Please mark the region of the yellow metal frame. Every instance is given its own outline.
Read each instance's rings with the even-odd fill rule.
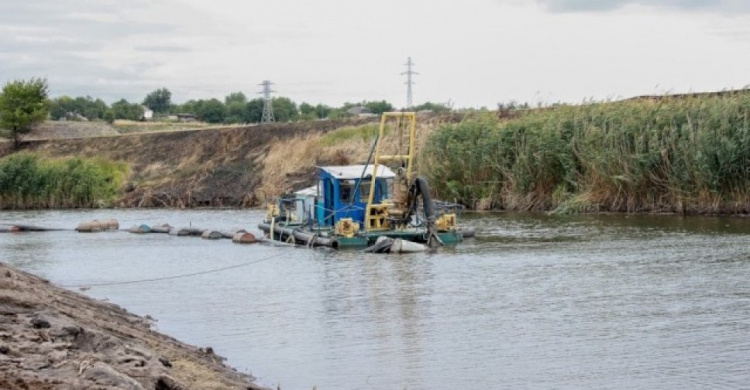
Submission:
[[[377,174],[380,162],[399,161],[407,160],[406,173],[407,182],[411,182],[414,153],[414,149],[416,130],[416,113],[412,112],[387,112],[382,114],[378,139],[375,148],[375,154],[373,162],[373,172],[370,185],[370,191],[366,208],[364,231],[370,231],[385,230],[389,228],[388,224],[381,223],[382,211],[386,205],[373,205]],[[408,154],[402,155],[381,155],[381,144],[385,136],[386,125],[389,123],[389,119],[395,119],[397,127],[400,121],[407,120],[409,123],[409,139]],[[375,210],[381,211],[371,216],[371,212]],[[396,136],[403,137],[399,132]]]

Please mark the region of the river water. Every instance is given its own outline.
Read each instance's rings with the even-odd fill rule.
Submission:
[[[156,317],[158,330],[197,346],[210,346],[236,368],[254,374],[262,384],[287,389],[409,389],[501,388],[568,389],[735,389],[749,386],[750,376],[750,218],[603,215],[555,217],[529,214],[467,214],[462,223],[477,228],[477,237],[455,248],[444,248],[434,253],[403,255],[376,255],[350,251],[335,252],[265,245],[240,246],[227,240],[213,241],[157,234],[137,235],[121,232],[82,234],[71,231],[39,233],[0,234],[0,260],[70,288],[92,286],[84,294],[116,303],[134,313]],[[1,212],[0,221],[73,229],[81,220],[117,218],[124,229],[134,224],[168,222],[173,225],[231,229],[243,226],[254,231],[263,214],[258,211],[222,210],[89,210],[71,211]]]

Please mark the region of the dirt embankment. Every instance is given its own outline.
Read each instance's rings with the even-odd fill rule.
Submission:
[[[356,126],[376,122],[378,118],[343,121],[327,121],[275,124],[213,129],[162,132],[90,138],[29,141],[22,143],[23,149],[38,152],[49,157],[100,157],[129,163],[131,176],[124,189],[124,196],[114,205],[121,207],[219,207],[223,206],[250,207],[259,205],[263,200],[255,190],[263,182],[262,174],[269,151],[274,144],[293,138],[323,134],[339,128]],[[311,184],[311,173],[308,169],[301,172],[287,172],[301,184]],[[315,163],[328,164],[336,162],[321,158]],[[292,157],[300,150],[285,150]]]
[[[345,120],[284,123],[187,130],[177,130],[116,135],[88,136],[81,138],[64,138],[82,132],[68,127],[82,124],[88,128],[91,124],[83,122],[68,122],[56,128],[64,133],[56,139],[54,130],[47,129],[46,139],[26,140],[21,145],[22,150],[37,152],[44,156],[55,158],[75,157],[103,158],[127,163],[131,171],[120,198],[112,205],[118,207],[255,207],[282,193],[314,184],[316,173],[315,167],[321,165],[344,165],[364,162],[367,158],[380,118],[362,118]],[[461,121],[464,115],[455,113],[444,115],[420,115],[417,128],[418,138],[416,148],[417,154],[431,132],[441,124]],[[0,143],[0,158],[13,152],[12,143]]]
[[[134,315],[115,305],[98,301],[52,285],[48,281],[0,263],[0,388],[9,390],[24,389],[152,389],[161,390],[194,389],[264,389],[252,382],[252,377],[237,372],[222,363],[223,358],[214,354],[210,347],[200,348],[190,346],[151,330],[148,319]]]

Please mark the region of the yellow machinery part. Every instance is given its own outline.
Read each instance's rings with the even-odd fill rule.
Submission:
[[[406,216],[408,211],[409,191],[409,184],[407,179],[405,170],[403,167],[399,167],[396,171],[396,176],[394,179],[392,199],[393,204],[388,211],[390,217],[396,219],[404,219]]]
[[[389,204],[379,204],[377,205],[373,205],[368,208],[369,214],[365,216],[366,224],[366,230],[369,231],[386,230],[390,229],[390,224],[388,220],[388,211],[391,205]]]
[[[438,231],[451,231],[456,230],[457,224],[457,218],[455,213],[447,213],[449,214],[444,214],[439,217],[435,222]]]
[[[335,227],[335,232],[336,234],[344,236],[348,238],[354,237],[359,230],[360,226],[358,222],[354,222],[352,218],[341,218],[337,223]]]
[[[278,217],[280,214],[279,208],[277,203],[269,202],[267,205],[267,207],[266,220],[269,221],[276,217]]]

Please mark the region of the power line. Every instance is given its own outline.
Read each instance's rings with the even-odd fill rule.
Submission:
[[[407,85],[407,109],[413,108],[413,100],[412,87],[414,83],[412,79],[412,75],[420,75],[411,68],[415,65],[412,61],[411,57],[408,57],[408,61],[405,65],[407,66],[407,71],[400,74],[403,75],[407,75],[407,80],[405,84]]]
[[[276,92],[271,89],[272,82],[268,80],[264,80],[261,84],[258,84],[263,87],[262,91],[257,93],[263,95],[264,101],[263,113],[262,114],[261,123],[269,123],[274,122],[274,119],[271,93]]]
[[[273,258],[281,256],[283,254],[278,254],[255,260],[224,267],[211,269],[192,273],[161,277],[146,279],[112,282],[105,282],[82,285],[65,285],[62,287],[71,288],[85,288],[107,286],[132,284],[177,279],[201,275],[209,274],[242,267],[258,263],[269,260]]]

